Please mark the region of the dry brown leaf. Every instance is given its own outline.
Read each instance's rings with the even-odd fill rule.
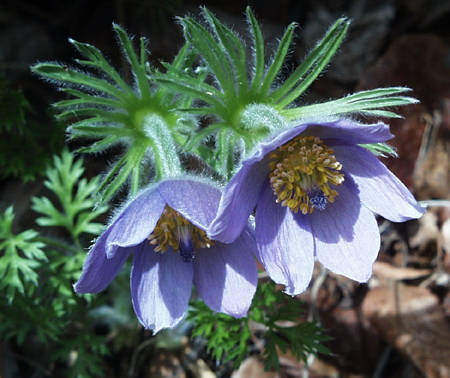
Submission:
[[[412,95],[419,99],[421,103],[400,109],[406,119],[390,120],[391,130],[395,136],[393,144],[397,147],[400,159],[390,159],[387,163],[389,167],[409,188],[413,189],[414,179],[413,174],[415,166],[423,140],[424,131],[431,124],[426,120],[433,119],[435,109],[441,113],[442,122],[441,129],[446,128],[448,108],[445,102],[450,96],[450,69],[447,63],[448,47],[443,39],[430,34],[404,35],[394,40],[384,55],[361,76],[358,90],[370,89],[379,87],[396,86],[407,86],[414,89]],[[430,172],[422,172],[428,175],[425,181],[431,179],[435,182],[437,177],[448,177],[447,173],[437,164]],[[429,185],[423,185],[428,191]],[[422,199],[431,198],[425,195]],[[433,156],[433,162],[437,161]]]
[[[417,269],[405,267],[396,267],[384,262],[378,261],[374,263],[373,268],[374,275],[381,281],[394,281],[411,280],[425,277],[431,274],[433,270],[427,269]]]
[[[186,378],[186,373],[184,369],[178,356],[170,351],[160,350],[152,358],[148,366],[148,371],[146,375],[147,377],[170,378]]]
[[[443,310],[438,302],[438,298],[425,288],[397,284],[390,287],[380,287],[372,289],[365,298],[362,309],[364,314],[387,342],[396,348],[403,354],[409,357],[414,364],[429,378],[450,377],[450,329]]]
[[[274,372],[268,372],[264,371],[264,365],[262,361],[256,357],[252,356],[244,360],[237,371],[233,372],[231,378],[277,378],[280,376]]]
[[[216,376],[213,371],[209,368],[205,361],[201,359],[197,359],[195,362],[195,366],[191,371],[193,375],[194,378],[216,378]]]

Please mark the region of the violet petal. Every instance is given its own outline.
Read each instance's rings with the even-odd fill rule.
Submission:
[[[128,204],[124,208],[122,212],[114,219],[102,236],[106,252],[108,258],[112,258],[116,252],[118,247],[127,247],[136,245],[144,241],[154,229],[165,207],[165,203],[154,185],[152,187],[144,191]]]
[[[301,214],[295,214],[287,208],[275,202],[276,198],[270,186],[267,182],[256,209],[256,239],[258,247],[258,258],[271,278],[277,283],[285,285],[287,294],[294,295],[301,293],[306,289],[311,279],[314,265],[314,243],[308,216]]]
[[[192,285],[193,269],[192,264],[184,263],[178,253],[174,253],[171,249],[167,249],[165,253],[155,253],[147,243],[143,243],[140,249],[135,252],[131,276],[131,287],[132,299],[134,310],[139,320],[143,326],[156,332],[164,328],[175,326],[184,316],[186,312],[191,293]]]
[[[101,236],[98,240],[87,256],[83,266],[83,269],[79,280],[75,283],[74,288],[75,292],[80,293],[97,293],[106,288],[115,277],[127,259],[134,248],[133,247],[125,248],[118,248],[117,251],[112,258],[107,258],[105,251],[105,237]]]
[[[374,124],[362,124],[346,119],[341,119],[322,122],[311,121],[303,123],[291,128],[276,132],[268,137],[263,141],[259,143],[257,148],[253,151],[250,157],[244,161],[244,164],[252,164],[263,159],[267,154],[300,135],[305,136],[313,135],[323,139],[329,139],[333,140],[338,144],[342,143],[349,144],[359,144],[383,142],[393,138],[389,130],[389,126],[381,122]]]
[[[333,140],[337,144],[364,144],[384,142],[393,138],[394,137],[389,130],[389,126],[381,122],[373,124],[363,124],[347,119],[340,119],[333,122],[327,122],[315,124],[311,123],[302,135],[311,135],[316,136],[322,139]]]
[[[198,180],[179,178],[181,179],[174,179],[166,180],[160,183],[158,188],[161,195],[165,202],[172,208],[177,211],[192,223],[200,228],[205,229],[212,221],[216,214],[221,194],[220,190],[209,184]]]
[[[351,181],[347,180],[344,184],[337,188],[338,194],[334,203],[329,203],[324,211],[315,211],[309,215],[315,240],[316,256],[320,263],[335,273],[340,274],[359,282],[366,282],[372,274],[372,266],[377,256],[380,246],[380,237],[375,215],[361,203],[357,195],[357,189]]]
[[[221,241],[225,243],[231,243],[237,238],[248,224],[248,218],[255,206],[264,181],[268,173],[268,163],[264,160],[259,162],[255,161],[249,162],[245,162],[241,168],[231,180],[222,194],[217,214],[215,218],[208,229],[208,234],[210,238]]]
[[[335,146],[334,148],[337,160],[341,162],[343,166],[343,170],[349,174],[355,182],[359,190],[359,196],[362,203],[375,213],[379,214],[385,218],[395,222],[402,222],[412,218],[420,218],[426,210],[418,204],[410,192],[402,182],[393,174],[388,169],[381,161],[370,152],[363,148],[358,146]]]
[[[225,244],[217,242],[209,249],[202,249],[198,251],[194,264],[194,284],[200,296],[207,305],[214,311],[223,312],[236,318],[245,317],[251,304],[257,285],[257,271],[256,262],[252,253],[257,249],[254,240],[245,230],[237,240],[230,244]]]

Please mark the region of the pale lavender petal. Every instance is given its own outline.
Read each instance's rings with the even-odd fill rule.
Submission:
[[[338,194],[334,203],[329,203],[323,211],[316,210],[310,215],[312,230],[314,235],[317,260],[327,268],[335,273],[343,275],[359,282],[366,282],[372,274],[372,266],[377,256],[380,246],[380,237],[375,215],[361,203],[357,195],[357,188],[349,180],[337,188]]]
[[[381,122],[374,124],[363,124],[353,121],[345,119],[323,122],[318,122],[312,121],[303,123],[291,128],[276,132],[265,139],[264,141],[260,142],[249,158],[244,161],[244,164],[252,164],[263,159],[266,155],[299,135],[306,136],[312,135],[324,139],[330,139],[337,143],[354,144],[359,144],[383,142],[393,138],[389,130],[389,126]]]
[[[225,189],[222,195],[216,217],[211,224],[208,230],[208,234],[212,239],[221,241],[227,243],[233,242],[241,233],[248,223],[248,218],[255,206],[261,189],[268,173],[268,162],[264,160],[262,161],[246,161],[241,168],[231,180]]]
[[[107,233],[104,233],[98,240],[87,256],[83,266],[82,274],[74,286],[74,290],[78,293],[97,293],[106,288],[115,277],[134,248],[127,248],[119,248],[112,258],[107,258],[105,251],[105,241],[107,238]]]
[[[175,326],[184,316],[187,310],[192,288],[193,269],[192,264],[183,262],[182,258],[178,254],[169,249],[163,254],[155,253],[147,243],[143,243],[140,249],[135,252],[131,276],[131,287],[132,299],[134,310],[140,322],[145,328],[154,330],[156,332],[162,329]]]
[[[172,208],[177,211],[192,223],[200,228],[205,229],[212,221],[216,214],[220,199],[221,194],[220,190],[215,187],[211,184],[188,178],[174,179],[166,180],[160,183],[158,188],[161,195],[165,202]]]
[[[194,265],[194,283],[199,294],[205,303],[214,311],[222,312],[237,318],[246,316],[248,310],[251,304],[257,285],[257,269],[255,260],[253,254],[256,250],[256,246],[253,238],[245,230],[237,240],[230,244],[224,244],[217,242],[209,249],[202,249],[198,251]]]
[[[316,123],[311,123],[302,135],[311,135],[316,136],[322,139],[331,140],[338,144],[342,143],[347,144],[364,144],[384,142],[393,138],[394,137],[389,130],[389,126],[381,122],[373,124],[363,124],[347,119],[340,119],[333,122]]]
[[[362,203],[372,211],[394,222],[402,222],[412,218],[418,218],[422,216],[425,210],[416,201],[410,192],[393,173],[392,174],[382,162],[370,152],[363,148],[358,146],[335,146],[334,148],[337,160],[343,164],[343,170],[350,175],[355,182],[359,190],[359,196]]]
[[[311,279],[314,265],[314,243],[308,216],[300,214],[295,214],[288,209],[275,202],[276,197],[267,183],[256,208],[256,239],[259,251],[258,257],[268,274],[276,283],[285,285],[285,292],[291,295],[299,294],[306,289]]]
[[[103,243],[105,247],[108,258],[112,258],[118,247],[127,247],[137,245],[146,239],[153,230],[165,207],[165,203],[158,191],[156,186],[153,186],[146,190],[139,195],[132,201],[124,207],[123,211],[118,215],[108,227],[106,231]]]

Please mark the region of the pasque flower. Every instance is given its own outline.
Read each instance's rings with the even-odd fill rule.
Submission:
[[[174,326],[182,319],[187,309],[193,283],[199,295],[212,310],[226,313],[235,317],[245,316],[251,303],[257,284],[257,272],[255,260],[252,254],[256,248],[253,237],[246,229],[232,244],[224,244],[206,237],[205,229],[215,216],[220,198],[220,191],[208,183],[189,178],[164,180],[150,187],[139,195],[121,211],[98,239],[88,255],[80,278],[74,287],[77,293],[96,293],[106,288],[116,275],[131,253],[134,252],[131,276],[131,287],[133,307],[140,322],[147,328],[157,331],[163,328]]]
[[[332,271],[360,282],[365,282],[371,277],[373,263],[379,250],[380,240],[375,214],[396,222],[420,217],[424,210],[417,203],[407,188],[370,152],[359,144],[383,142],[393,137],[387,125],[380,123],[366,125],[347,120],[336,120],[327,122],[308,122],[278,133],[259,145],[254,153],[245,161],[224,190],[216,217],[208,229],[208,236],[224,242],[230,242],[236,239],[247,224],[249,215],[255,210],[255,235],[258,248],[258,257],[272,279],[276,282],[284,285],[288,294],[295,295],[305,290],[311,279],[315,259]]]

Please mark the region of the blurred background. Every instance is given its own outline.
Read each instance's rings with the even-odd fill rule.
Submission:
[[[133,323],[127,343],[117,337],[127,339],[127,333],[113,334],[110,324],[99,322],[92,332],[92,337],[103,335],[112,348],[103,362],[106,366],[98,376],[115,377],[306,377],[450,377],[450,48],[450,1],[434,0],[323,1],[316,0],[238,1],[139,0],[91,1],[86,0],[62,1],[2,0],[0,4],[0,78],[2,98],[0,105],[0,212],[14,203],[17,224],[23,228],[32,227],[36,215],[30,211],[30,198],[43,192],[42,175],[52,156],[63,149],[65,126],[53,120],[50,105],[63,97],[53,86],[30,74],[29,65],[41,61],[71,62],[79,55],[68,42],[68,38],[90,43],[100,49],[115,67],[125,67],[112,30],[112,21],[122,25],[131,35],[148,37],[151,64],[160,68],[160,60],[171,61],[182,44],[182,31],[175,18],[187,14],[198,16],[200,5],[205,5],[243,37],[247,36],[244,12],[246,5],[250,5],[261,24],[268,50],[274,48],[285,27],[292,21],[298,22],[296,42],[285,70],[287,76],[339,16],[347,16],[353,21],[346,39],[330,65],[300,101],[306,104],[337,98],[359,90],[391,86],[408,86],[421,103],[396,110],[405,118],[389,121],[400,159],[385,159],[386,163],[420,200],[427,201],[431,205],[422,220],[396,224],[379,219],[383,247],[374,268],[374,276],[367,285],[358,285],[342,277],[329,273],[311,290],[301,296],[332,338],[327,344],[334,354],[314,359],[308,370],[291,356],[280,352],[281,370],[277,373],[263,372],[258,349],[235,371],[230,364],[218,364],[209,357],[201,340],[191,341],[188,326],[154,341],[152,337]],[[65,376],[69,363],[49,366],[40,346],[31,337],[21,344],[16,339],[0,340],[0,377],[30,377]],[[85,158],[86,173],[92,176],[101,172],[113,151],[101,159]],[[26,119],[27,131],[15,130],[4,123],[15,115]],[[17,102],[7,103],[5,93],[17,92],[28,105],[17,108]],[[7,314],[0,307],[0,323]],[[126,276],[122,282],[128,291]]]

